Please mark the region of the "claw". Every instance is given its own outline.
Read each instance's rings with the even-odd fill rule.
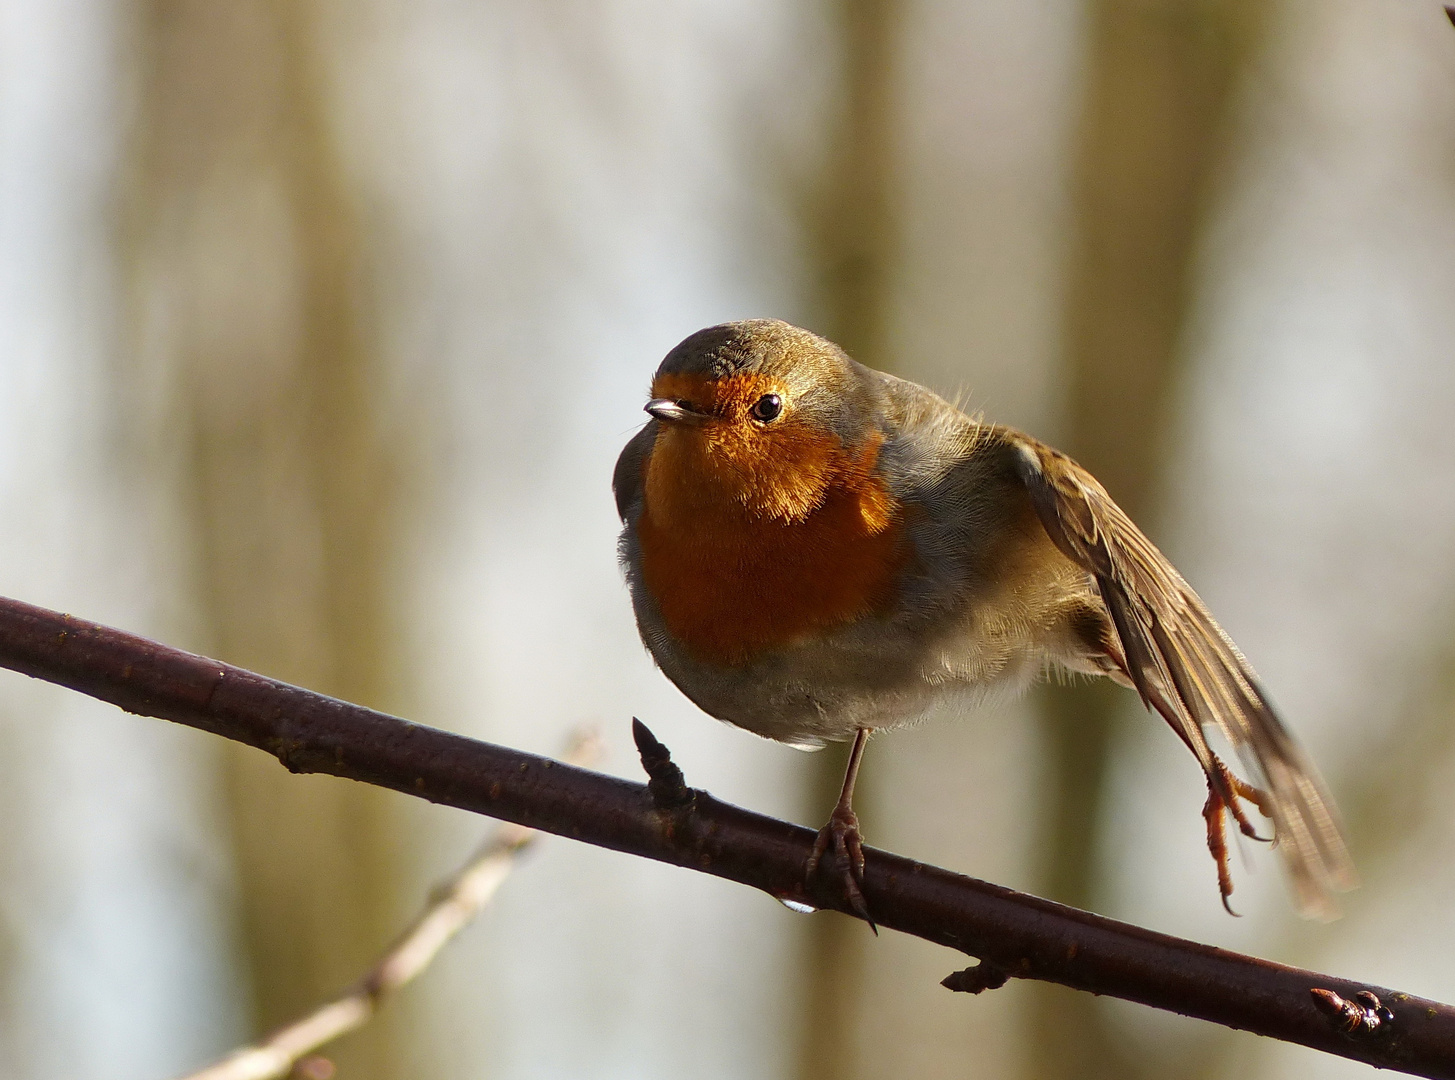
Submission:
[[[871,916],[861,888],[864,878],[865,861],[857,816],[849,806],[841,804],[836,806],[828,822],[817,834],[806,868],[809,878],[817,874],[824,856],[831,850],[840,873],[845,896],[852,910],[870,926],[877,936],[877,926]]]

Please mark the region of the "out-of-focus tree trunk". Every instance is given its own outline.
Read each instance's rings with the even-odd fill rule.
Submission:
[[[173,387],[180,501],[196,535],[194,590],[214,656],[358,702],[397,708],[395,644],[386,615],[401,458],[384,433],[362,296],[362,237],[331,128],[313,3],[267,0],[221,5],[190,0],[148,0],[139,21],[142,94],[129,241],[140,367],[152,366]],[[389,795],[357,785],[285,774],[263,756],[238,749],[228,764],[245,954],[250,964],[257,1026],[272,1027],[353,979],[395,926]],[[341,1070],[356,1078],[398,1075],[386,1016],[340,1048]]]
[[[890,365],[886,331],[890,308],[890,273],[895,249],[894,180],[898,144],[895,135],[896,50],[903,13],[901,0],[842,0],[838,7],[842,55],[837,138],[825,160],[825,175],[808,223],[816,266],[817,306],[825,333],[862,362],[876,367]]]
[[[903,10],[901,0],[841,0],[836,6],[841,56],[836,137],[826,158],[822,185],[815,187],[806,223],[817,293],[810,301],[818,316],[816,329],[842,346],[854,358],[874,368],[893,368],[885,333],[890,309],[889,278],[894,247],[893,182],[895,159],[894,103],[896,47]],[[810,922],[800,1074],[805,1080],[845,1080],[857,1074],[853,1033],[869,931],[862,924],[832,915],[818,915]],[[815,757],[810,770],[811,815],[826,821],[840,790],[847,754],[837,746]],[[873,744],[856,797],[856,809],[873,830]]]
[[[1090,5],[1083,117],[1073,199],[1076,238],[1067,292],[1064,448],[1100,478],[1115,499],[1145,527],[1155,520],[1159,459],[1188,303],[1190,265],[1221,152],[1229,99],[1260,22],[1255,5],[1239,0],[1099,0]],[[1040,843],[1042,889],[1051,898],[1084,907],[1097,904],[1100,827],[1114,717],[1128,702],[1124,690],[1102,683],[1048,687],[1044,696],[1047,806]],[[1032,1011],[1027,1075],[1037,1079],[1135,1076],[1137,1055],[1127,1058],[1107,1032],[1097,1000],[1053,987],[1037,988]]]

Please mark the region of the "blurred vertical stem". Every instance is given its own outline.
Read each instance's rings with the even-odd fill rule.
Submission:
[[[1065,313],[1066,382],[1064,448],[1094,472],[1135,520],[1154,525],[1168,402],[1189,307],[1189,271],[1223,148],[1230,97],[1259,31],[1260,10],[1251,0],[1094,0],[1088,7],[1083,110],[1073,185],[1074,240]],[[1109,685],[1048,686],[1043,698],[1048,803],[1037,848],[1043,861],[1039,879],[1048,897],[1079,906],[1095,906],[1100,881],[1100,831],[1115,713],[1129,705],[1128,695]],[[1135,1076],[1142,1054],[1131,1054],[1108,1032],[1096,998],[1036,986],[1031,1011],[1026,1075],[1037,1080]]]
[[[174,389],[178,501],[196,540],[196,597],[216,656],[352,700],[397,709],[396,649],[386,616],[399,500],[400,451],[386,435],[370,329],[362,323],[363,243],[330,118],[315,5],[307,0],[250,0],[220,5],[198,0],[141,0],[138,32],[141,91],[126,251],[131,261],[139,369],[155,366]],[[257,1028],[269,1028],[344,985],[391,933],[396,919],[389,795],[362,786],[282,775],[263,757],[241,749],[227,764],[245,954],[251,971]],[[339,1069],[357,1078],[401,1075],[386,1018],[340,1048]]]
[[[838,116],[823,175],[805,214],[817,294],[812,299],[819,330],[864,364],[888,370],[894,367],[886,339],[891,266],[895,249],[894,190],[896,53],[903,10],[901,0],[840,0],[832,9],[841,46]],[[799,1075],[805,1080],[845,1080],[857,1074],[855,1027],[861,988],[866,929],[855,921],[824,915],[811,919]],[[848,751],[836,747],[814,758],[811,768],[811,812],[826,821],[839,792]],[[875,789],[872,761],[867,765],[856,802],[865,821],[872,823]]]

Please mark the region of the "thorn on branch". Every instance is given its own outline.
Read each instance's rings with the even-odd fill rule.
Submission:
[[[975,965],[951,974],[941,981],[941,985],[952,991],[973,994],[1002,987],[1008,980],[1010,976],[1008,972],[987,960],[982,959]]]
[[[687,787],[683,772],[671,759],[670,752],[639,719],[633,718],[633,737],[640,754],[642,764],[649,777],[648,789],[655,807],[660,810],[677,810],[689,805],[694,800],[693,792]]]
[[[1395,1019],[1393,1011],[1382,1004],[1377,995],[1368,990],[1356,992],[1352,1000],[1345,999],[1331,989],[1311,988],[1310,993],[1325,1018],[1338,1030],[1350,1038],[1355,1039],[1387,1034]]]
[[[1455,6],[1446,5],[1444,8],[1446,14],[1452,25],[1455,25]]]

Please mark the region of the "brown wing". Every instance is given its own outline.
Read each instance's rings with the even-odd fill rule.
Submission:
[[[640,501],[644,479],[642,474],[643,466],[655,439],[656,423],[650,420],[625,446],[619,457],[614,470],[612,486],[619,517],[625,522],[633,512]]]
[[[1325,919],[1338,915],[1330,893],[1353,888],[1357,882],[1335,809],[1317,772],[1269,704],[1251,667],[1180,574],[1107,494],[1095,478],[1063,454],[1020,433],[1006,431],[1006,439],[1017,452],[1017,466],[1043,526],[1058,549],[1093,575],[1121,640],[1128,675],[1147,706],[1156,708],[1182,737],[1211,777],[1213,758],[1202,731],[1212,725],[1221,730],[1270,797],[1277,844],[1291,873],[1299,913]]]

